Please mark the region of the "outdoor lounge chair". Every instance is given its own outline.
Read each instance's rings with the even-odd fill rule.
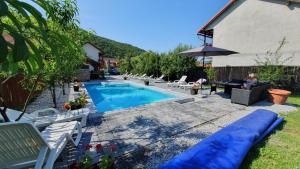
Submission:
[[[153,78],[155,76],[153,75],[149,76],[150,77],[146,76],[140,79],[141,80],[147,80],[148,79],[149,80]]]
[[[4,123],[0,124],[0,139],[1,143],[0,152],[0,168],[27,168],[32,166],[36,169],[52,169],[55,161],[58,157],[61,152],[64,148],[69,140],[76,146],[78,145],[82,135],[81,127],[80,123],[76,121],[60,123],[53,124],[47,127],[43,132],[39,132],[32,124],[26,123]],[[71,137],[75,134],[77,135],[75,140]]]
[[[139,74],[136,74],[132,76],[133,79],[137,79],[139,76]]]
[[[51,124],[56,123],[71,121],[76,120],[80,120],[81,122],[81,126],[84,127],[86,126],[87,117],[89,113],[89,109],[86,108],[75,110],[64,112],[60,112],[56,109],[52,108],[45,108],[47,109],[38,110],[31,113],[30,114],[26,113],[23,116],[20,120],[20,122],[24,122],[31,123],[35,126],[39,128],[45,127]],[[11,120],[15,120],[21,113],[21,112],[16,110],[8,109],[8,115]]]
[[[204,79],[200,78],[202,79],[197,80],[199,81],[194,82],[190,82],[187,84],[178,85],[180,86],[178,87],[185,89],[186,90],[193,87],[196,83],[202,84],[206,82],[208,80]]]
[[[143,75],[137,78],[137,79],[142,80],[142,79],[146,78],[147,74],[143,74]]]
[[[164,82],[164,79],[162,79],[166,76],[164,75],[162,75],[158,78],[153,79],[154,83],[160,83]]]
[[[172,159],[161,166],[160,169],[218,169],[216,168],[225,169],[237,169],[240,165],[247,154],[250,148],[254,145],[260,142],[266,136],[274,130],[283,120],[283,118],[278,118],[277,114],[268,110],[259,109],[243,118],[220,130],[214,134],[204,139],[200,142]]]
[[[187,84],[185,80],[187,79],[187,76],[182,76],[180,80],[176,80],[173,82],[166,83],[169,85],[167,86],[178,87],[179,87],[179,85]]]

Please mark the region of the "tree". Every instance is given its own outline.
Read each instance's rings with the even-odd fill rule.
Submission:
[[[53,38],[56,34],[51,34],[56,31],[53,29],[49,29],[47,22],[57,23],[58,28],[61,30],[66,30],[75,26],[77,22],[76,19],[77,12],[76,1],[72,0],[61,1],[57,0],[35,0],[33,1],[47,13],[47,19],[45,19],[37,9],[27,3],[17,0],[12,1],[10,0],[2,0],[0,3],[0,68],[1,75],[5,74],[7,79],[21,70],[26,76],[28,78],[34,79],[34,82],[30,88],[30,93],[23,109],[23,112],[17,120],[20,119],[26,110],[27,105],[41,77],[46,74],[53,76],[53,78],[57,70],[54,71],[53,68],[56,64],[57,58],[53,57],[58,53],[62,54],[59,49],[64,47],[62,46],[57,47],[56,42],[49,40],[49,36]],[[9,121],[6,114],[7,107],[4,104],[2,96],[0,96],[3,108],[0,111],[5,121]],[[9,41],[5,40],[4,36],[12,37],[13,41]],[[65,47],[64,50],[68,50]],[[61,57],[62,55],[57,56]]]
[[[180,52],[193,48],[191,46],[179,44],[175,49],[166,54],[163,54],[161,58],[161,63],[160,67],[162,74],[164,74],[168,76],[168,78],[171,77],[179,78],[184,75],[196,69],[196,59],[192,57],[184,57],[180,55]]]
[[[284,68],[286,67],[283,65],[293,57],[284,57],[281,51],[282,49],[286,44],[286,38],[283,38],[282,42],[281,40],[278,47],[275,51],[276,52],[268,51],[266,55],[266,57],[256,59],[257,66],[256,70],[257,74],[259,80],[267,81],[271,83],[274,86],[276,86],[276,84],[280,79],[284,78]]]
[[[130,72],[134,69],[133,68],[131,61],[131,58],[134,57],[130,54],[126,54],[124,58],[123,59],[119,59],[121,60],[120,65],[120,72],[123,73]]]

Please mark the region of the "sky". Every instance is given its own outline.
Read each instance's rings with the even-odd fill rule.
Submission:
[[[128,43],[146,50],[150,50],[160,52],[166,52],[176,47],[179,43],[191,45],[195,47],[202,45],[203,41],[197,37],[197,30],[211,19],[229,0],[78,0],[80,26],[83,28],[94,31],[99,35],[116,41]]]

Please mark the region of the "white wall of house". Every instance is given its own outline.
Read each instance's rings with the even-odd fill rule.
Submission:
[[[277,0],[240,0],[228,10],[212,24],[209,26],[214,29],[213,45],[217,47],[223,48],[239,52],[240,54],[229,56],[213,57],[213,66],[217,67],[230,66],[252,66],[256,65],[255,59],[259,57],[265,57],[266,51],[275,51],[285,36],[287,43],[282,50],[284,56],[293,58],[285,64],[295,66],[300,66],[300,4],[293,4],[288,6],[283,1]]]
[[[100,51],[92,45],[88,43],[86,43],[83,47],[87,57],[88,57],[93,60],[97,62],[99,61],[99,53]]]

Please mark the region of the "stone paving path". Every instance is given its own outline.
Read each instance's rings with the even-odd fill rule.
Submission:
[[[289,106],[276,106],[263,102],[251,107],[241,106],[243,105],[232,104],[230,100],[221,94],[215,94],[204,98],[197,96],[197,101],[181,104],[173,101],[150,104],[134,108],[106,113],[101,116],[101,125],[92,126],[87,129],[88,132],[93,133],[91,137],[91,143],[94,144],[100,143],[105,144],[112,143],[117,144],[119,148],[117,155],[128,154],[120,160],[120,168],[156,168],[162,163],[190,147],[209,135],[226,126],[236,120],[250,113],[258,108],[266,108],[278,112],[292,111],[296,109]],[[166,88],[166,84],[155,85],[161,88]],[[188,91],[179,89],[183,93]],[[174,91],[178,89],[174,87]],[[135,156],[131,154],[139,154]]]
[[[76,148],[70,144],[63,152],[61,156],[56,163],[56,168],[67,168],[68,164],[77,159],[83,154],[83,147],[89,143],[93,145],[100,143],[106,145],[113,143],[117,145],[118,149],[115,155],[119,156],[118,161],[118,168],[124,169],[129,168],[156,168],[165,161],[171,158],[215,132],[236,120],[250,113],[258,108],[264,108],[272,110],[276,112],[284,112],[295,111],[294,107],[286,105],[285,106],[273,105],[267,102],[261,102],[253,106],[248,107],[231,103],[230,100],[221,94],[215,94],[203,99],[200,95],[192,97],[196,100],[182,104],[174,101],[160,102],[132,108],[110,112],[103,114],[92,114],[89,119],[88,125],[84,130],[84,134],[79,146]],[[184,95],[189,93],[183,89],[173,88],[168,88],[166,83],[160,84],[153,84],[157,87],[178,92]],[[133,81],[136,83],[143,83],[140,81]],[[186,95],[188,98],[193,96]]]

